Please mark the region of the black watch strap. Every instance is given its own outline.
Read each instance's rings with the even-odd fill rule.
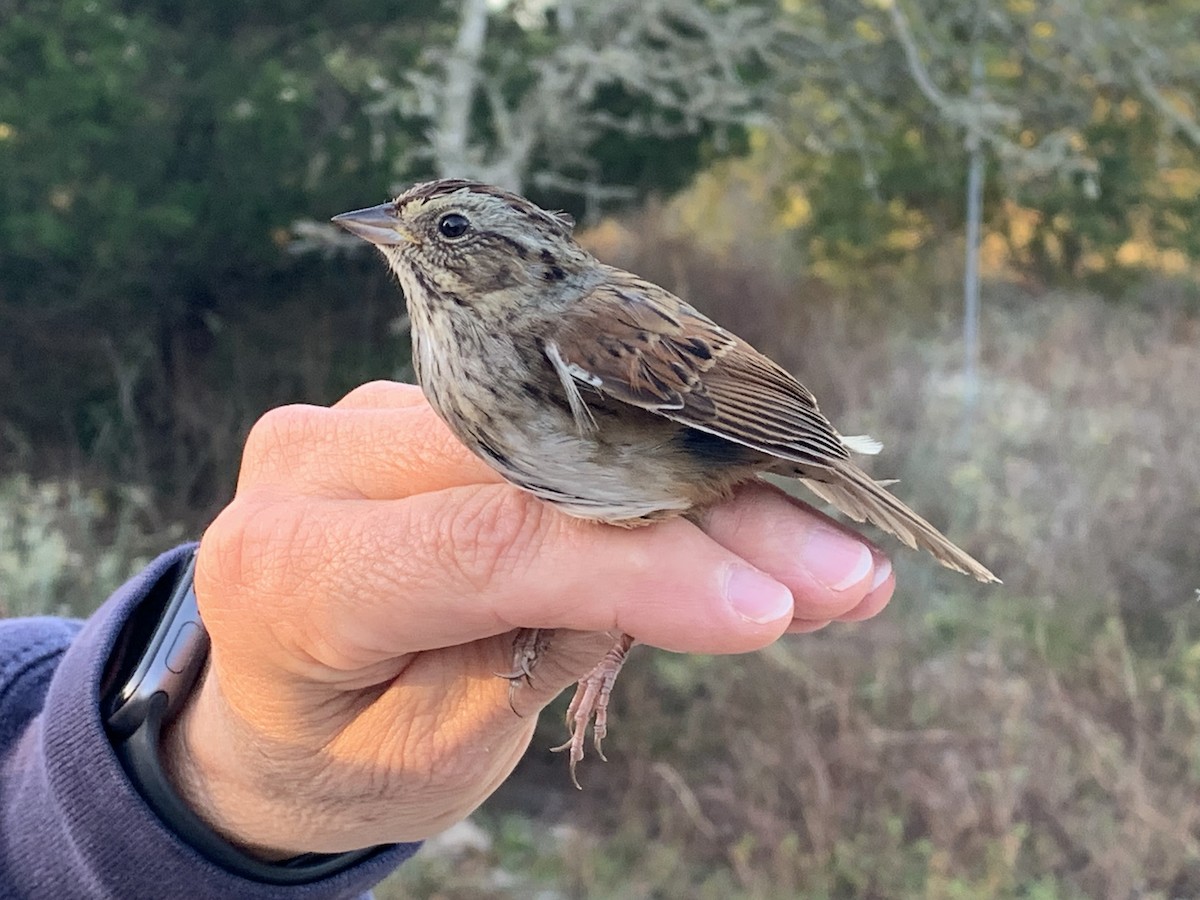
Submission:
[[[275,885],[304,884],[335,874],[387,849],[376,847],[336,854],[307,854],[280,862],[267,862],[246,854],[207,825],[177,793],[162,765],[161,742],[164,727],[178,714],[203,671],[208,655],[208,636],[201,621],[192,584],[195,554],[190,554],[164,576],[135,616],[157,617],[156,623],[141,640],[124,635],[115,653],[126,658],[110,660],[110,666],[128,677],[120,678],[104,699],[105,724],[115,751],[130,780],[146,802],[166,826],[200,854],[227,871],[253,881]],[[130,631],[144,636],[150,623],[144,619]]]

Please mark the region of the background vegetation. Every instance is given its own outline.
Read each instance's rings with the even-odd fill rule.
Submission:
[[[230,494],[244,431],[273,404],[330,401],[361,380],[405,375],[408,350],[401,301],[378,261],[319,225],[332,213],[376,202],[408,180],[452,172],[497,180],[578,215],[594,251],[680,292],[798,372],[842,427],[884,439],[877,475],[902,478],[901,493],[1002,575],[1004,588],[983,589],[900,553],[898,598],[879,620],[789,641],[749,658],[688,658],[642,652],[618,686],[610,765],[591,764],[578,795],[548,752],[562,728],[550,715],[515,778],[473,821],[402,868],[383,896],[449,897],[1186,898],[1200,896],[1200,227],[1200,6],[1186,0],[1144,6],[1107,0],[929,0],[509,2],[216,2],[189,8],[149,0],[0,0],[0,613],[85,613],[149,556],[200,530]],[[978,387],[962,378],[961,291],[967,169],[973,153],[984,169],[982,373]]]

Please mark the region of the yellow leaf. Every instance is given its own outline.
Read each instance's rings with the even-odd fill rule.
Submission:
[[[798,228],[804,226],[812,219],[812,206],[810,201],[799,187],[794,185],[787,188],[787,198],[784,207],[779,216],[779,223],[786,228]]]
[[[1178,232],[1190,232],[1193,227],[1192,223],[1184,217],[1172,211],[1166,211],[1162,214],[1165,225]]]
[[[918,249],[924,241],[924,235],[918,229],[895,229],[886,234],[884,242],[885,248],[897,250],[910,251]]]
[[[864,18],[860,17],[855,20],[854,25],[854,29],[857,35],[864,40],[870,43],[875,44],[881,43],[883,39],[883,34],[873,23]]]
[[[1058,236],[1052,232],[1043,233],[1043,246],[1047,257],[1054,263],[1061,263],[1063,254],[1062,242]]]
[[[1121,265],[1127,267],[1138,267],[1148,263],[1154,249],[1142,241],[1130,240],[1122,244],[1118,249],[1115,255],[1116,262]]]
[[[1054,36],[1056,31],[1055,27],[1051,22],[1042,20],[1037,22],[1033,25],[1032,32],[1035,37],[1042,40],[1046,40]]]
[[[1027,247],[1032,240],[1041,219],[1040,213],[1036,210],[1020,207],[1013,204],[1008,204],[1007,214],[1009,239],[1013,247],[1020,249]]]
[[[989,273],[995,273],[1001,271],[1008,262],[1010,257],[1008,243],[1003,236],[994,232],[990,232],[983,236],[980,245],[980,257],[983,270]]]
[[[1189,270],[1189,261],[1187,256],[1182,250],[1171,248],[1162,251],[1159,256],[1159,267],[1162,272],[1169,275],[1183,275]]]
[[[1168,191],[1172,197],[1183,200],[1193,200],[1200,196],[1200,170],[1184,167],[1162,169],[1159,174]]]
[[[1022,73],[1022,68],[1020,64],[1017,60],[1009,59],[1000,59],[991,62],[988,66],[989,74],[996,78],[1003,79],[1014,79],[1019,77]]]

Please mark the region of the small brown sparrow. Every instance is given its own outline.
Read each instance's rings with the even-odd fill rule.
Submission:
[[[570,217],[545,211],[521,196],[481,183],[447,178],[414,186],[389,203],[336,216],[333,221],[378,247],[401,282],[411,318],[414,369],[429,402],[463,443],[513,484],[577,517],[630,527],[703,508],[729,497],[734,487],[766,471],[794,477],[855,521],[871,521],[911,547],[925,548],[943,565],[990,583],[999,579],[854,464],[850,452],[877,453],[880,445],[866,436],[841,436],[820,411],[813,395],[783,368],[663,288],[596,260],[573,239]],[[596,751],[606,733],[608,695],[634,638],[622,634],[605,661],[581,681],[568,713],[571,775],[582,756],[586,729],[593,716]],[[529,628],[516,637],[514,686],[528,676],[548,635]]]

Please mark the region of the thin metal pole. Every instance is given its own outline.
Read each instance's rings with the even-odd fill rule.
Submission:
[[[968,132],[966,144],[969,155],[967,184],[966,239],[964,275],[964,310],[963,333],[964,357],[964,411],[968,433],[974,418],[979,395],[979,329],[980,307],[980,240],[982,213],[982,196],[984,176],[984,154],[978,128],[973,125]],[[983,61],[977,45],[972,60],[972,96],[978,105],[983,99]]]

